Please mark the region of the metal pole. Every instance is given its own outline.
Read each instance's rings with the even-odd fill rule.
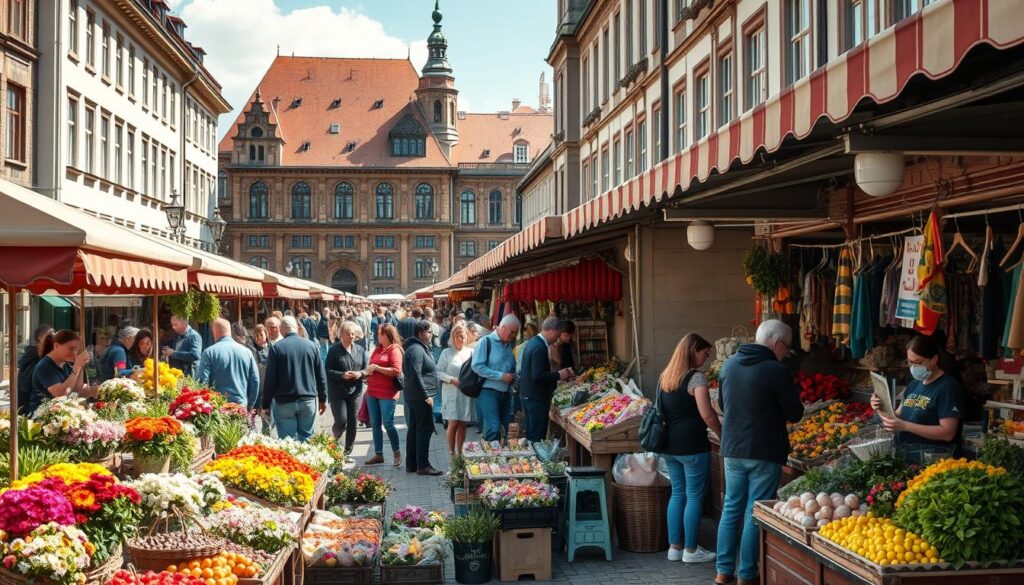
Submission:
[[[10,421],[9,446],[10,478],[12,482],[18,479],[18,398],[17,387],[16,316],[16,298],[14,286],[7,286],[8,304],[8,315],[7,313],[9,331],[8,340],[9,390],[9,415]]]
[[[242,324],[242,296],[240,292],[237,299],[237,320],[240,325]]]
[[[153,349],[153,377],[154,393],[158,395],[159,389],[159,382],[160,378],[159,373],[160,354],[159,337],[159,295],[153,294],[152,319]]]
[[[79,333],[83,347],[87,344],[86,340],[85,309],[85,291],[83,288],[80,292],[79,322]],[[117,334],[115,331],[115,337]]]

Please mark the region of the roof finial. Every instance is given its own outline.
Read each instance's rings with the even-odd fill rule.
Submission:
[[[434,23],[440,25],[442,18],[442,14],[439,8],[439,0],[435,0],[435,7],[432,16]]]

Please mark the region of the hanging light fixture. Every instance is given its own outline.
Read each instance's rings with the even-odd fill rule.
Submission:
[[[714,241],[714,229],[712,225],[705,221],[701,220],[697,220],[690,223],[687,227],[686,232],[687,242],[694,250],[703,251],[711,247]]]
[[[161,207],[166,216],[171,231],[175,236],[180,238],[186,230],[184,223],[185,221],[185,210],[184,205],[179,202],[179,194],[176,189],[172,193],[170,202]]]
[[[216,208],[214,212],[214,217],[209,221],[209,225],[214,243],[214,249],[218,251],[222,240],[227,223],[221,216],[219,208]]]
[[[860,188],[868,195],[874,197],[880,197],[892,194],[901,186],[904,180],[905,168],[904,154],[900,152],[863,152],[856,154],[854,164],[855,180]]]

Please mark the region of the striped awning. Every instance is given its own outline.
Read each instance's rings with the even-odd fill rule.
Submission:
[[[507,260],[542,244],[550,238],[557,238],[562,236],[562,220],[557,217],[544,217],[535,221],[504,241],[495,248],[469,263],[466,270],[469,278],[486,272],[500,266]]]

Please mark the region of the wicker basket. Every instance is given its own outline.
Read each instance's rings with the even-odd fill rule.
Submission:
[[[122,566],[124,562],[122,548],[119,544],[111,553],[107,561],[103,564],[86,572],[86,584],[102,584],[107,582]]]
[[[181,563],[214,556],[224,550],[225,541],[221,540],[221,544],[214,544],[202,547],[179,549],[153,549],[136,546],[137,539],[129,539],[125,545],[132,559],[133,564],[141,571],[152,570],[158,572],[164,570],[168,565]]]
[[[0,565],[0,585],[26,585],[31,583],[31,585],[55,585],[55,582],[47,578],[41,577],[32,577],[13,572]]]
[[[671,493],[671,486],[627,486],[613,483],[613,490],[615,521],[620,549],[633,552],[648,553],[665,550],[668,546],[668,537],[666,513]]]

